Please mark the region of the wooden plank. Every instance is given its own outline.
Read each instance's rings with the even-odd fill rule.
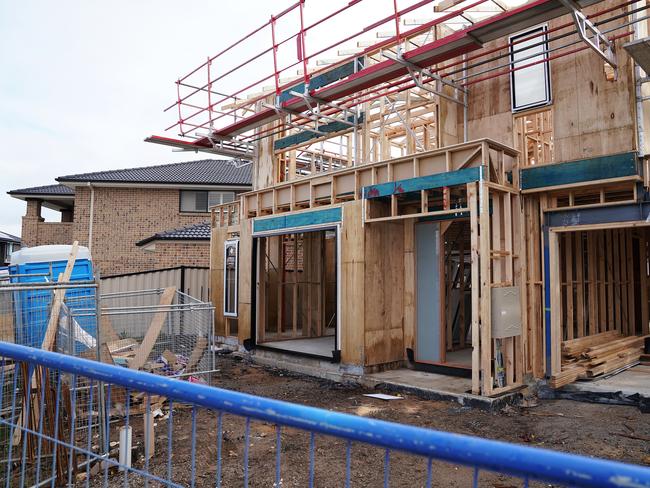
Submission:
[[[168,310],[162,310],[155,313],[153,318],[141,344],[134,358],[129,361],[128,365],[130,369],[140,369],[145,363],[152,350],[168,315]],[[171,305],[176,293],[176,287],[167,287],[162,293],[159,304],[160,308],[168,307]]]
[[[632,228],[625,231],[626,240],[627,268],[627,287],[628,303],[627,301],[628,309],[628,335],[636,335],[635,295],[634,270],[634,258],[633,249]]]
[[[606,280],[605,273],[605,246],[604,231],[597,231],[598,281],[598,300],[599,314],[598,331],[601,333],[607,331],[606,302],[606,295],[605,284]]]
[[[479,264],[480,260],[479,251],[479,225],[477,192],[476,183],[469,183],[467,186],[467,199],[470,210],[470,251],[471,255],[470,259],[471,267],[471,321],[472,353],[472,394],[480,394],[480,374],[481,366],[480,343],[479,317],[480,311],[480,297]]]
[[[566,275],[566,317],[564,327],[565,332],[566,330],[565,338],[569,340],[574,339],[574,299],[573,268],[574,264],[573,259],[573,233],[566,233],[564,236],[565,271]]]
[[[640,237],[639,241],[640,247],[639,251],[641,264],[639,268],[640,272],[640,288],[641,302],[640,306],[641,310],[641,319],[642,323],[641,332],[645,335],[650,333],[649,317],[648,288],[648,238],[649,234],[648,229],[640,229]]]
[[[185,368],[185,373],[192,372],[203,356],[205,350],[208,344],[208,340],[204,337],[197,337],[195,345],[189,358]]]
[[[489,200],[489,192],[480,182],[479,187],[479,224],[480,228],[479,243],[480,277],[480,305],[481,369],[482,376],[481,389],[481,395],[489,395],[493,388],[492,357],[491,318],[491,280],[490,235]]]
[[[55,291],[48,323],[42,344],[40,349],[48,350],[52,350],[57,332],[60,312],[64,300],[66,289],[60,288]],[[69,282],[75,263],[78,250],[78,241],[74,241],[63,273],[59,274],[57,282],[62,283]]]
[[[551,374],[554,375],[561,371],[561,328],[560,305],[559,268],[559,262],[558,257],[559,251],[558,234],[554,232],[549,232],[549,252],[550,274],[549,278],[551,286],[551,321],[550,325],[551,339]]]
[[[596,250],[595,239],[594,232],[587,232],[588,265],[587,274],[589,282],[588,283],[588,305],[589,315],[588,320],[589,334],[592,335],[598,333],[597,314],[598,310],[597,305],[597,282],[596,275],[597,271]]]
[[[584,271],[583,244],[582,233],[579,232],[575,234],[574,247],[574,253],[576,261],[576,305],[577,309],[576,313],[577,331],[577,337],[583,337],[585,334],[584,299]]]
[[[66,288],[59,288],[55,290],[49,319],[41,347],[44,350],[52,350],[54,346],[56,335],[58,329],[59,317],[65,296]],[[75,263],[78,250],[78,241],[74,241],[63,273],[58,274],[57,283],[65,283],[69,282]],[[12,441],[13,446],[18,445],[21,441],[23,428],[31,427],[29,420],[25,416],[24,411],[21,411],[21,415],[19,421],[19,426],[13,430]],[[39,388],[35,372],[33,372],[29,381],[33,392]],[[35,411],[39,406],[35,404],[32,412],[38,419],[39,413]]]
[[[612,267],[613,257],[612,230],[605,230],[606,263],[607,275],[607,330],[611,330],[615,329],[614,318],[615,307],[614,302],[614,276]]]
[[[620,272],[619,276],[620,280],[620,302],[622,321],[620,325],[622,333],[626,336],[630,334],[629,330],[630,320],[628,309],[628,299],[627,276],[627,258],[626,235],[626,229],[619,230],[619,256]]]

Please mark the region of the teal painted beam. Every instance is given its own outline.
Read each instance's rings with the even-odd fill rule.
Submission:
[[[363,188],[363,196],[367,199],[385,197],[393,195],[432,189],[463,184],[476,181],[480,181],[483,177],[483,170],[484,166],[478,166],[459,170],[418,177],[391,182],[367,186]]]
[[[253,221],[253,233],[265,232],[304,227],[327,224],[330,223],[334,224],[340,222],[342,218],[342,211],[341,207],[336,207],[327,209],[302,212],[298,213],[289,213],[274,217],[262,218],[258,218]]]
[[[322,136],[321,134],[304,129],[303,131],[274,141],[274,150],[281,150]],[[342,122],[337,121],[326,124],[319,127],[318,130],[323,133],[327,134],[339,132],[352,127]],[[354,123],[354,116],[350,116],[346,119],[351,123]],[[363,123],[363,114],[358,119],[358,123]]]
[[[361,57],[326,72],[312,77],[309,82],[309,92],[316,90],[347,77],[355,72],[354,65],[355,62],[359,63],[359,70],[363,68],[363,58]],[[280,93],[279,102],[283,103],[294,97],[296,97],[290,93],[293,92],[304,93],[304,83],[299,83]]]
[[[526,168],[520,170],[520,184],[522,190],[526,190],[594,181],[638,175],[638,160],[635,152],[629,152],[618,154],[568,162],[537,166]]]

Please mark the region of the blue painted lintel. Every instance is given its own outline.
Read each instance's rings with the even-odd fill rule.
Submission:
[[[639,174],[637,153],[632,152],[618,154],[587,159],[524,168],[520,170],[520,184],[522,190],[532,190],[564,185],[576,184],[613,178],[619,178],[629,176],[635,176]]]
[[[363,196],[367,199],[385,197],[393,195],[432,189],[469,183],[470,182],[479,181],[483,178],[484,170],[484,166],[480,166],[440,173],[390,182],[367,186],[363,188]]]
[[[342,217],[342,211],[341,207],[335,207],[333,208],[301,212],[297,213],[289,213],[273,217],[258,218],[253,221],[253,233],[275,231],[285,229],[290,229],[331,223],[334,224],[340,222]]]

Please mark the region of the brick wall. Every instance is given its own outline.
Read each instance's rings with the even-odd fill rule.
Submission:
[[[47,222],[40,216],[41,206],[40,202],[36,200],[27,200],[27,208],[25,216],[22,219],[22,224],[21,239],[24,246],[28,246],[58,244],[70,244],[73,239],[73,224],[70,222]]]
[[[195,266],[208,267],[210,263],[210,243],[208,239],[204,241],[156,241],[154,251],[145,251],[145,254],[151,255],[155,260],[158,267],[163,268],[179,266]]]
[[[137,246],[137,242],[158,232],[202,222],[209,219],[209,214],[182,214],[179,210],[179,189],[171,189],[99,187],[95,187],[92,254],[95,263],[102,275],[109,275],[150,270],[160,268],[181,265],[195,265],[207,266],[210,260],[191,256],[200,246],[180,247],[178,252],[173,251],[171,246],[162,246],[163,252],[148,252]],[[82,245],[88,246],[88,238],[90,211],[90,188],[77,186],[75,194],[75,205],[73,235]]]
[[[39,222],[37,225],[37,237],[39,245],[60,244],[71,244],[74,240],[72,235],[73,225],[72,223],[51,222]]]

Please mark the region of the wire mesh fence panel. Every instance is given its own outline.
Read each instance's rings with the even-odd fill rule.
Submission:
[[[101,308],[100,327],[102,331],[102,341],[108,346],[100,352],[114,363],[167,376],[183,377],[191,381],[209,382],[210,377],[209,372],[214,369],[214,354],[211,349],[214,311],[212,304],[200,301],[172,288],[110,294],[101,296]]]
[[[161,375],[192,381],[207,382],[214,365],[214,355],[211,350],[213,314],[212,306],[175,290],[151,290],[107,295],[104,301],[99,295],[96,282],[70,283],[63,284],[48,282],[12,283],[7,279],[0,282],[0,340],[36,348],[48,348],[71,357],[77,357],[119,366],[119,370],[142,369]],[[161,397],[146,397],[142,392],[113,388],[109,411],[105,410],[107,385],[87,377],[65,374],[9,363],[2,370],[0,417],[16,427],[13,431],[4,424],[0,425],[0,452],[5,460],[0,466],[0,472],[7,473],[9,454],[25,463],[19,477],[10,476],[12,487],[18,479],[21,486],[42,483],[45,472],[39,471],[41,462],[52,462],[56,472],[48,477],[64,484],[80,475],[85,465],[79,450],[98,456],[106,454],[107,419],[111,415],[141,415],[145,410],[158,411],[162,406]],[[63,436],[65,431],[67,444],[59,446],[60,453],[57,461],[53,442],[50,438],[55,435]],[[46,346],[48,331],[54,332],[52,344]]]
[[[11,387],[2,389],[0,426],[9,438],[21,433],[19,442],[9,444],[0,457],[1,473],[5,486],[255,486],[549,486],[650,486],[650,469],[642,467],[404,425],[277,401],[36,349],[0,342],[0,382]],[[25,426],[19,419],[17,385],[24,383],[26,415],[39,412],[38,420]],[[88,408],[81,413],[76,407],[82,394]],[[75,422],[87,422],[86,430],[73,429]],[[133,399],[141,396],[143,408],[133,403]],[[90,385],[83,393],[80,384]]]

